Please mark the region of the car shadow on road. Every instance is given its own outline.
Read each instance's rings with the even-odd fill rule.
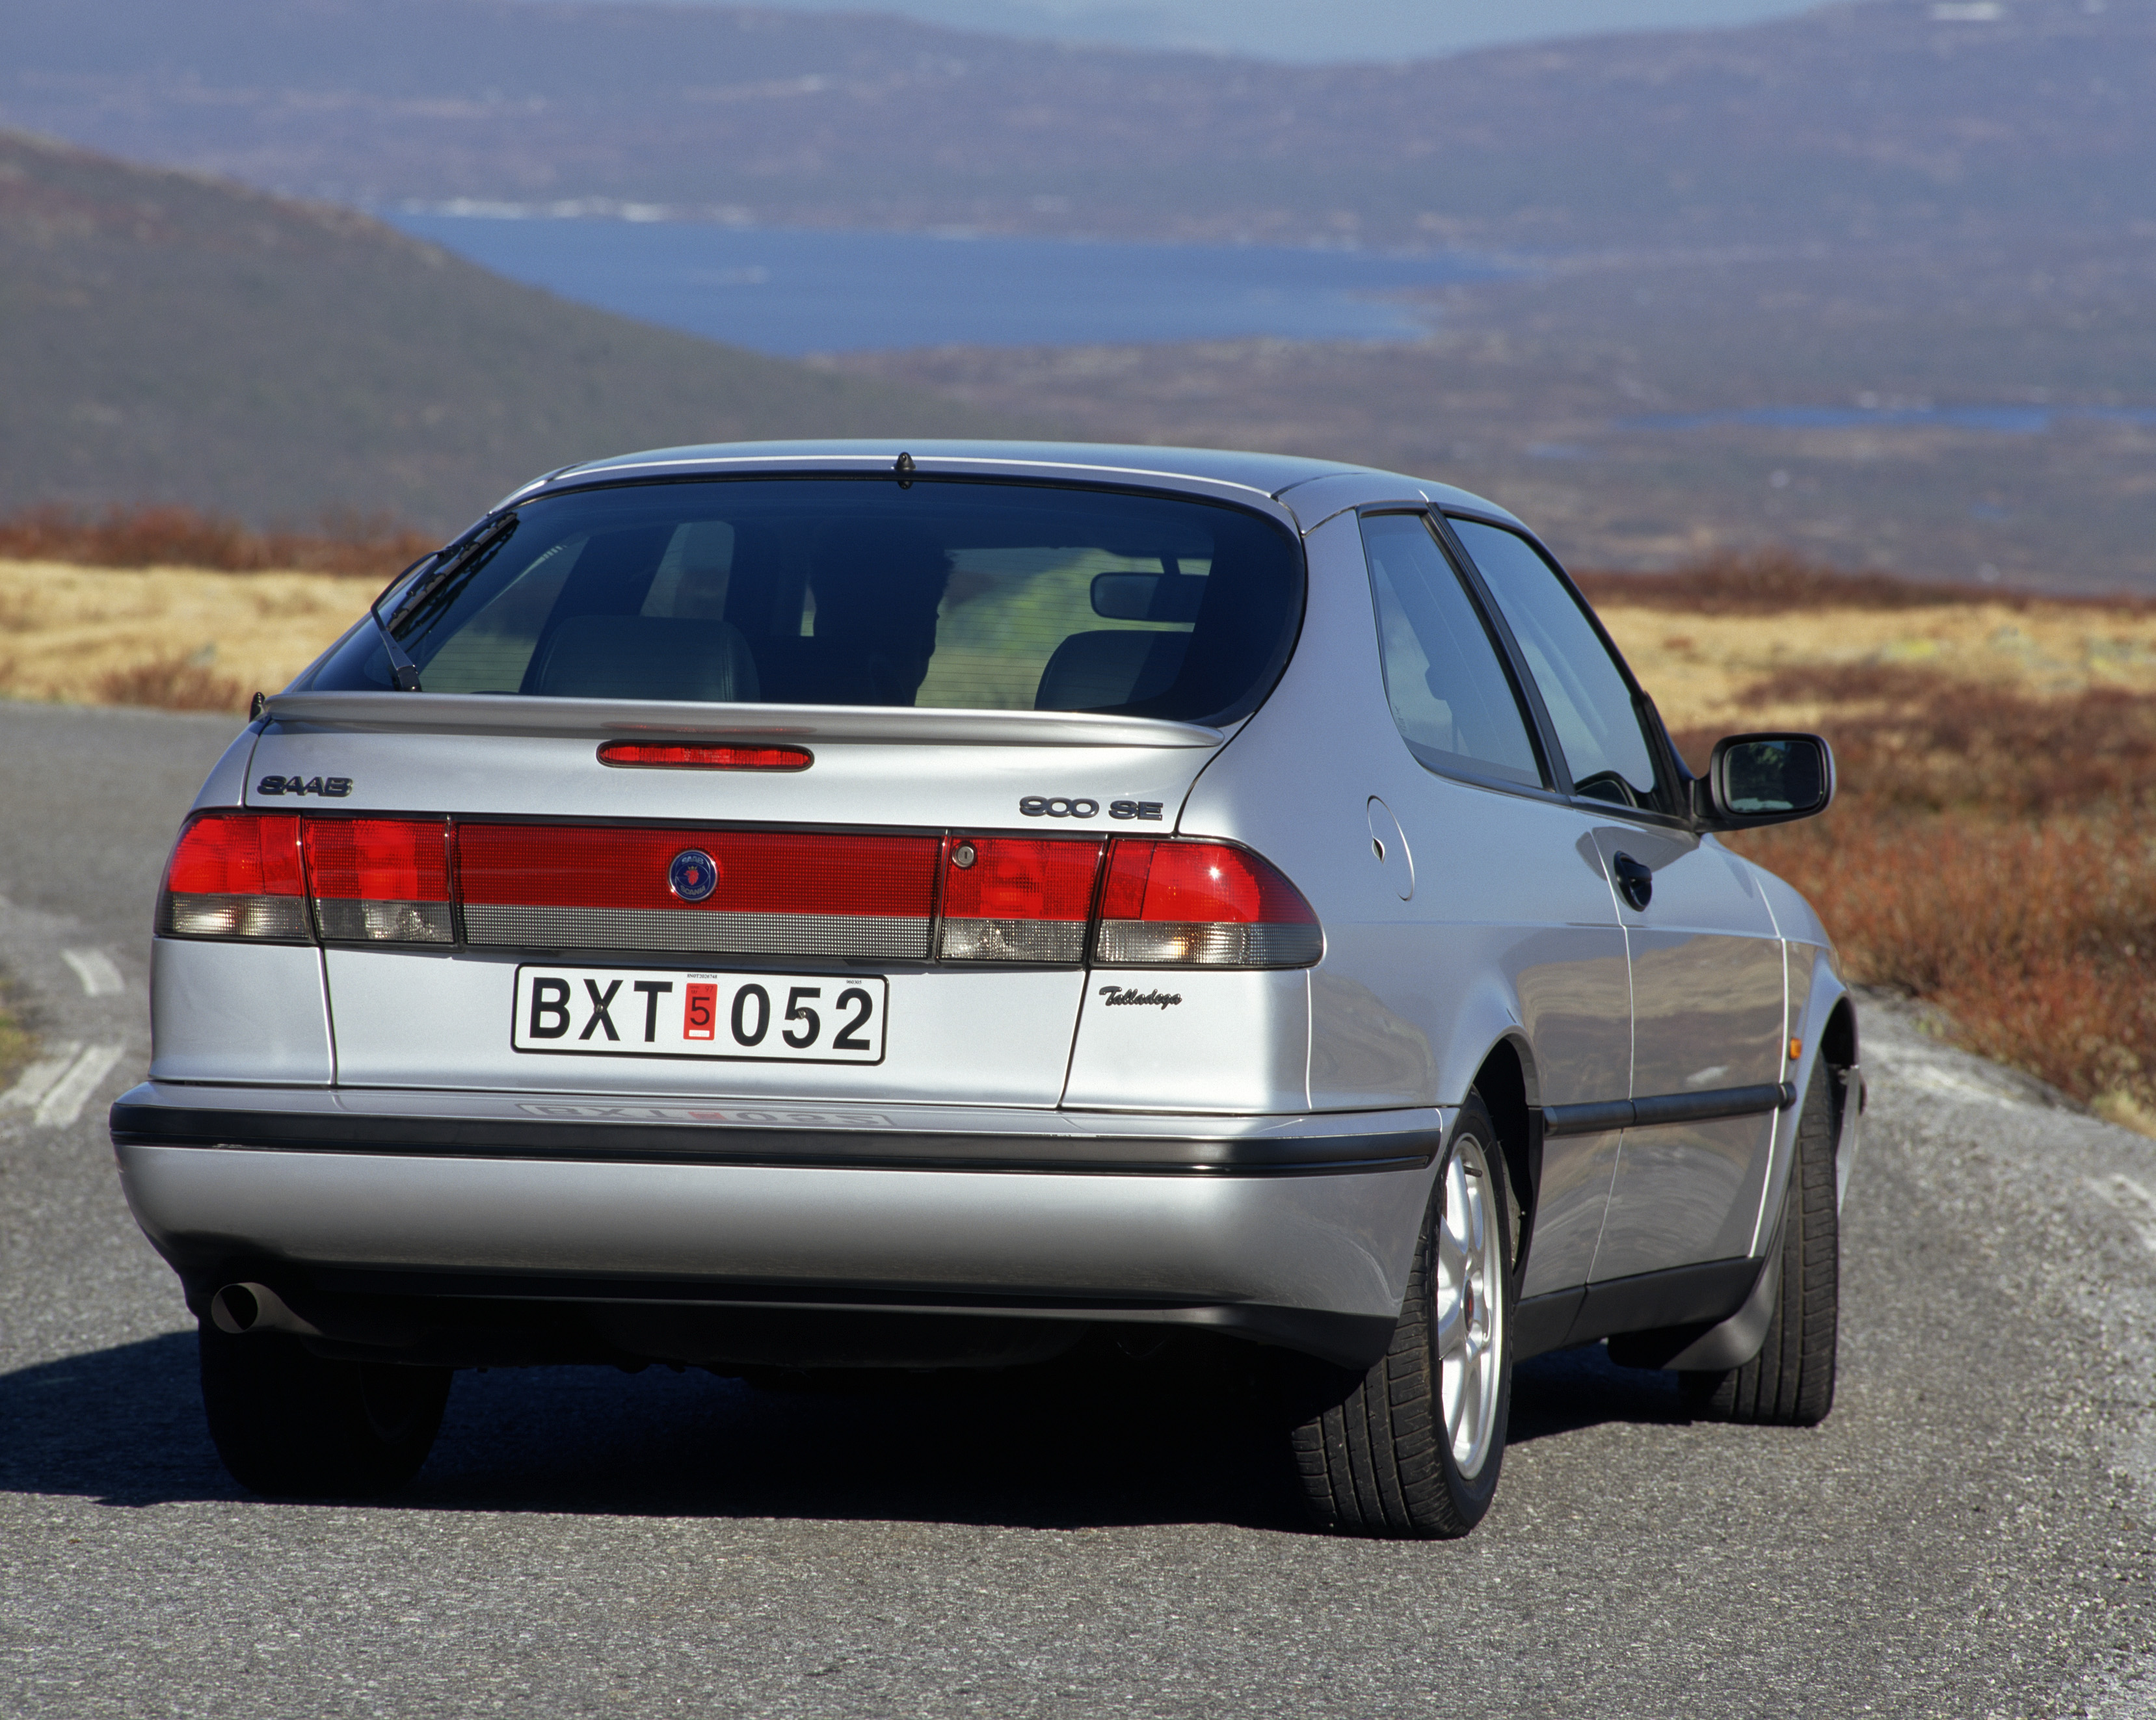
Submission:
[[[435,1450],[416,1482],[379,1503],[397,1509],[909,1521],[1052,1529],[1204,1522],[1294,1532],[1306,1527],[1281,1433],[1233,1377],[1190,1377],[1091,1352],[1016,1374],[896,1376],[756,1384],[654,1367],[633,1375],[601,1368],[547,1368],[459,1373]],[[118,1507],[249,1497],[225,1476],[205,1431],[196,1384],[194,1337],[177,1332],[0,1375],[0,1492],[89,1497]],[[1545,1439],[1601,1421],[1681,1421],[1674,1392],[1650,1376],[1612,1368],[1598,1349],[1525,1363],[1515,1393],[1514,1439]]]

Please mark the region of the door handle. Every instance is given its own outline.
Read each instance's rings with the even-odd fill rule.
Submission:
[[[1612,858],[1618,893],[1634,910],[1644,911],[1649,905],[1653,893],[1653,876],[1650,867],[1620,850]]]

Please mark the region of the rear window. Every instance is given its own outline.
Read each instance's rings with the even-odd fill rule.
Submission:
[[[420,574],[386,598],[380,609],[429,692],[699,701],[1096,711],[1218,722],[1248,712],[1278,677],[1301,617],[1303,572],[1299,546],[1284,527],[1230,506],[1108,491],[919,479],[906,490],[886,479],[699,480],[597,490],[532,501],[470,551]],[[306,684],[315,690],[389,689],[392,670],[379,634],[370,625],[357,629]]]

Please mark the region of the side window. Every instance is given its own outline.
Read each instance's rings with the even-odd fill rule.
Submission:
[[[1388,697],[1397,726],[1424,764],[1531,786],[1545,784],[1528,725],[1486,627],[1424,516],[1392,513],[1365,518],[1362,526],[1371,573]]]
[[[1654,757],[1626,680],[1575,598],[1545,560],[1526,540],[1510,531],[1470,521],[1453,520],[1452,524],[1494,597],[1525,657],[1555,729],[1577,793],[1632,808],[1657,805]]]

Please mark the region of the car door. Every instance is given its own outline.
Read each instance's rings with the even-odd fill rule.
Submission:
[[[1627,1095],[1631,1029],[1626,943],[1593,833],[1594,819],[1558,792],[1522,690],[1478,598],[1455,567],[1431,517],[1423,513],[1378,512],[1363,518],[1389,706],[1419,771],[1393,779],[1389,802],[1372,804],[1373,842],[1387,848],[1396,828],[1414,860],[1395,886],[1409,899],[1402,921],[1358,960],[1372,967],[1414,968],[1419,987],[1463,993],[1483,974],[1502,976],[1533,1054],[1539,1102],[1587,1114]],[[1544,1141],[1522,1294],[1532,1297],[1584,1285],[1593,1261],[1621,1137],[1615,1124]]]
[[[1525,537],[1491,524],[1460,519],[1452,523],[1504,618],[1563,758],[1575,804],[1592,813],[1593,839],[1616,886],[1630,967],[1633,1030],[1630,1105],[1590,1282],[1748,1255],[1752,1248],[1783,1074],[1785,999],[1783,949],[1770,910],[1746,870],[1713,839],[1687,829],[1681,790],[1650,710],[1575,591]]]

